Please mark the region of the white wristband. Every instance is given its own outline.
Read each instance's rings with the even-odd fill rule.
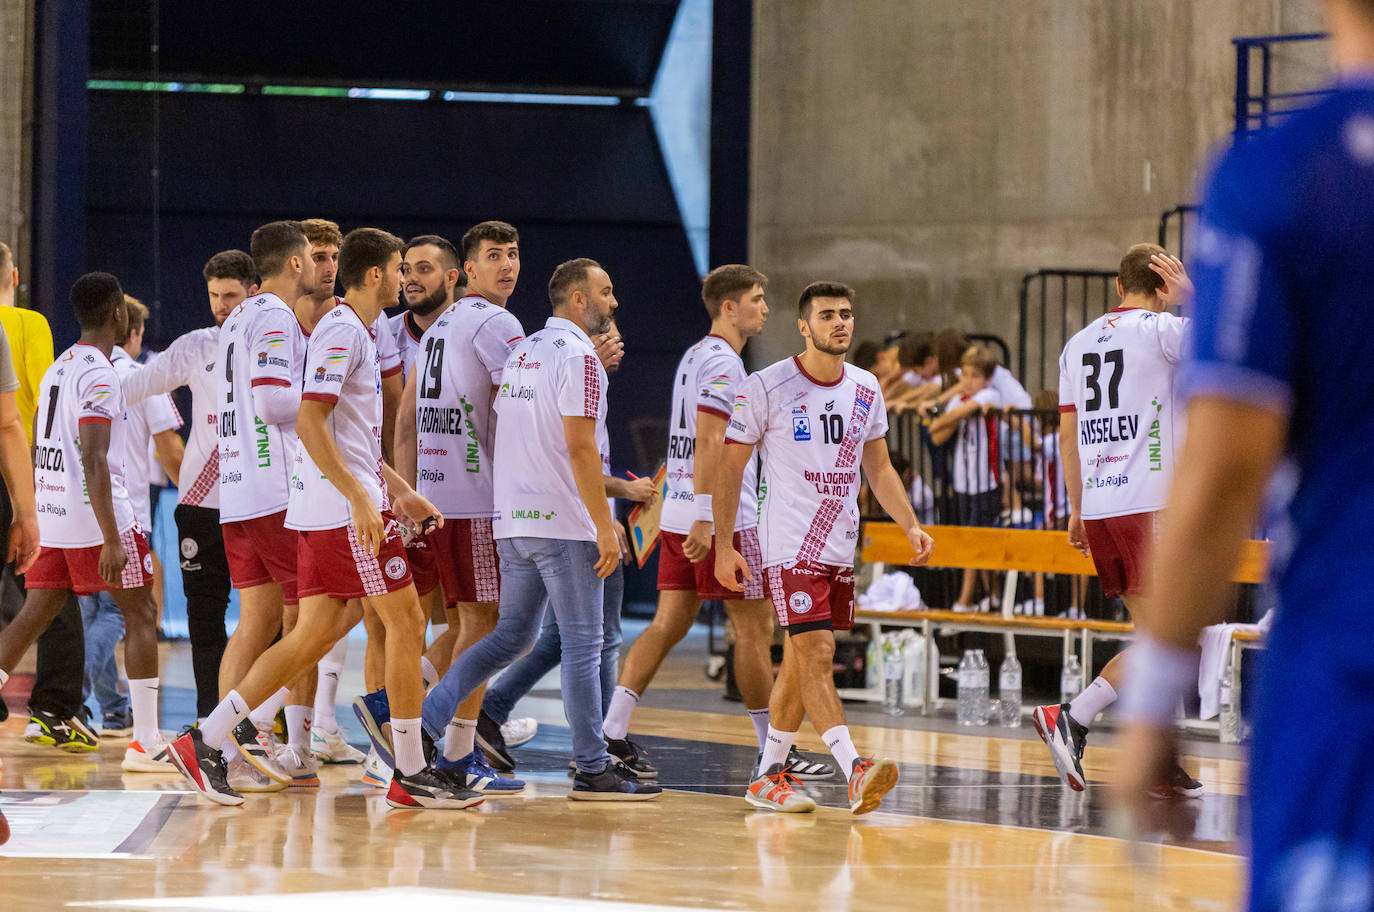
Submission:
[[[1147,635],[1143,635],[1130,647],[1121,696],[1120,714],[1126,721],[1141,721],[1165,727],[1173,725],[1181,699],[1190,685],[1194,686],[1197,678],[1199,657],[1197,650],[1183,650],[1161,643]]]
[[[694,494],[694,502],[696,509],[696,521],[713,522],[713,515],[712,494]]]

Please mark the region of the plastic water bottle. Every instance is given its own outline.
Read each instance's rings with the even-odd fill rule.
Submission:
[[[1000,720],[1001,726],[1011,728],[1020,727],[1022,723],[1022,669],[1014,653],[1008,653],[1001,664],[999,671],[999,700]]]
[[[883,637],[882,647],[884,687],[883,709],[886,715],[899,716],[904,714],[903,701],[903,680],[904,668],[901,638],[896,634],[888,634]]]
[[[960,725],[971,726],[977,724],[975,704],[978,676],[977,662],[973,650],[966,650],[957,669],[957,720]]]
[[[1061,686],[1060,703],[1068,703],[1077,695],[1082,687],[1082,667],[1077,654],[1072,654],[1068,662],[1064,665],[1061,675]]]
[[[1239,743],[1242,739],[1242,724],[1240,708],[1237,704],[1231,680],[1231,669],[1229,663],[1221,681],[1219,717],[1219,739],[1221,743]]]
[[[975,718],[975,725],[986,725],[990,722],[989,703],[990,677],[990,666],[982,650],[978,648],[975,652],[975,660],[977,664],[977,681],[974,700]]]

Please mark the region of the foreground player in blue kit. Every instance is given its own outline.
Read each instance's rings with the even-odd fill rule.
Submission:
[[[1118,795],[1143,822],[1151,810],[1142,789],[1174,760],[1170,726],[1179,695],[1191,683],[1200,628],[1220,618],[1242,541],[1254,530],[1268,488],[1274,535],[1271,582],[1277,610],[1257,695],[1250,775],[1252,865],[1249,909],[1366,910],[1374,907],[1374,804],[1369,773],[1374,749],[1373,652],[1369,647],[1368,581],[1374,569],[1374,480],[1373,337],[1367,332],[1374,263],[1374,0],[1324,0],[1340,82],[1329,96],[1277,129],[1228,151],[1209,180],[1191,270],[1196,284],[1195,341],[1184,368],[1188,435],[1165,517],[1148,605],[1137,620],[1143,635],[1128,669],[1122,701],[1128,723],[1119,741]]]

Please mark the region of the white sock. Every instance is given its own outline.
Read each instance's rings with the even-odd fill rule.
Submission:
[[[301,746],[308,750],[310,746],[310,731],[312,720],[312,707],[297,705],[287,705],[285,709],[289,744]]]
[[[249,717],[260,730],[270,729],[274,724],[276,713],[283,708],[289,695],[289,688],[282,687],[259,706],[252,710]]]
[[[236,690],[231,690],[224,700],[219,703],[200,727],[204,742],[209,745],[218,745],[227,740],[235,727],[251,714],[248,704]]]
[[[854,762],[859,756],[846,725],[839,725],[828,730],[822,734],[822,739],[837,761],[848,780],[852,772]]]
[[[159,687],[159,677],[143,679],[129,679],[130,701],[132,709],[134,728],[133,739],[152,752],[159,740],[159,707],[158,703]]]
[[[436,668],[427,657],[421,656],[421,666],[422,684],[426,692],[437,683],[440,678]]]
[[[756,736],[759,743],[760,750],[763,750],[767,743],[767,737],[769,729],[769,711],[766,707],[762,709],[751,709],[747,710],[756,732]]]
[[[621,740],[627,737],[630,718],[640,698],[638,694],[626,687],[617,685],[603,724],[603,733],[607,739]]]
[[[391,722],[396,769],[404,775],[413,775],[425,767],[420,731],[422,722],[419,718],[411,719],[398,719],[392,718]]]
[[[331,650],[318,664],[318,680],[314,705],[314,724],[322,730],[331,733],[339,731],[335,708],[341,675],[347,656],[348,641],[346,636],[339,640]]]
[[[446,623],[433,623],[431,626],[431,643],[444,635],[448,630],[450,626]]]
[[[1109,682],[1099,676],[1094,679],[1086,689],[1071,701],[1069,711],[1072,718],[1081,725],[1088,728],[1099,713],[1117,700],[1118,694]]]
[[[797,732],[782,732],[769,725],[766,731],[766,739],[763,749],[763,755],[759,764],[759,770],[761,774],[765,772],[774,765],[784,763],[790,750],[796,739]]]
[[[454,718],[447,725],[445,730],[444,759],[451,761],[460,760],[472,753],[475,748],[475,740],[476,720],[466,720]]]

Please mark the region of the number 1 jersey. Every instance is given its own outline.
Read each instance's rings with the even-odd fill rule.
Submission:
[[[1175,409],[1175,366],[1181,357],[1185,324],[1178,316],[1136,308],[1117,308],[1085,327],[1068,342],[1061,356],[1059,401],[1063,420],[1077,419],[1077,436],[1082,482],[1082,516],[1087,520],[1158,511],[1165,505],[1183,427],[1181,409]]]

